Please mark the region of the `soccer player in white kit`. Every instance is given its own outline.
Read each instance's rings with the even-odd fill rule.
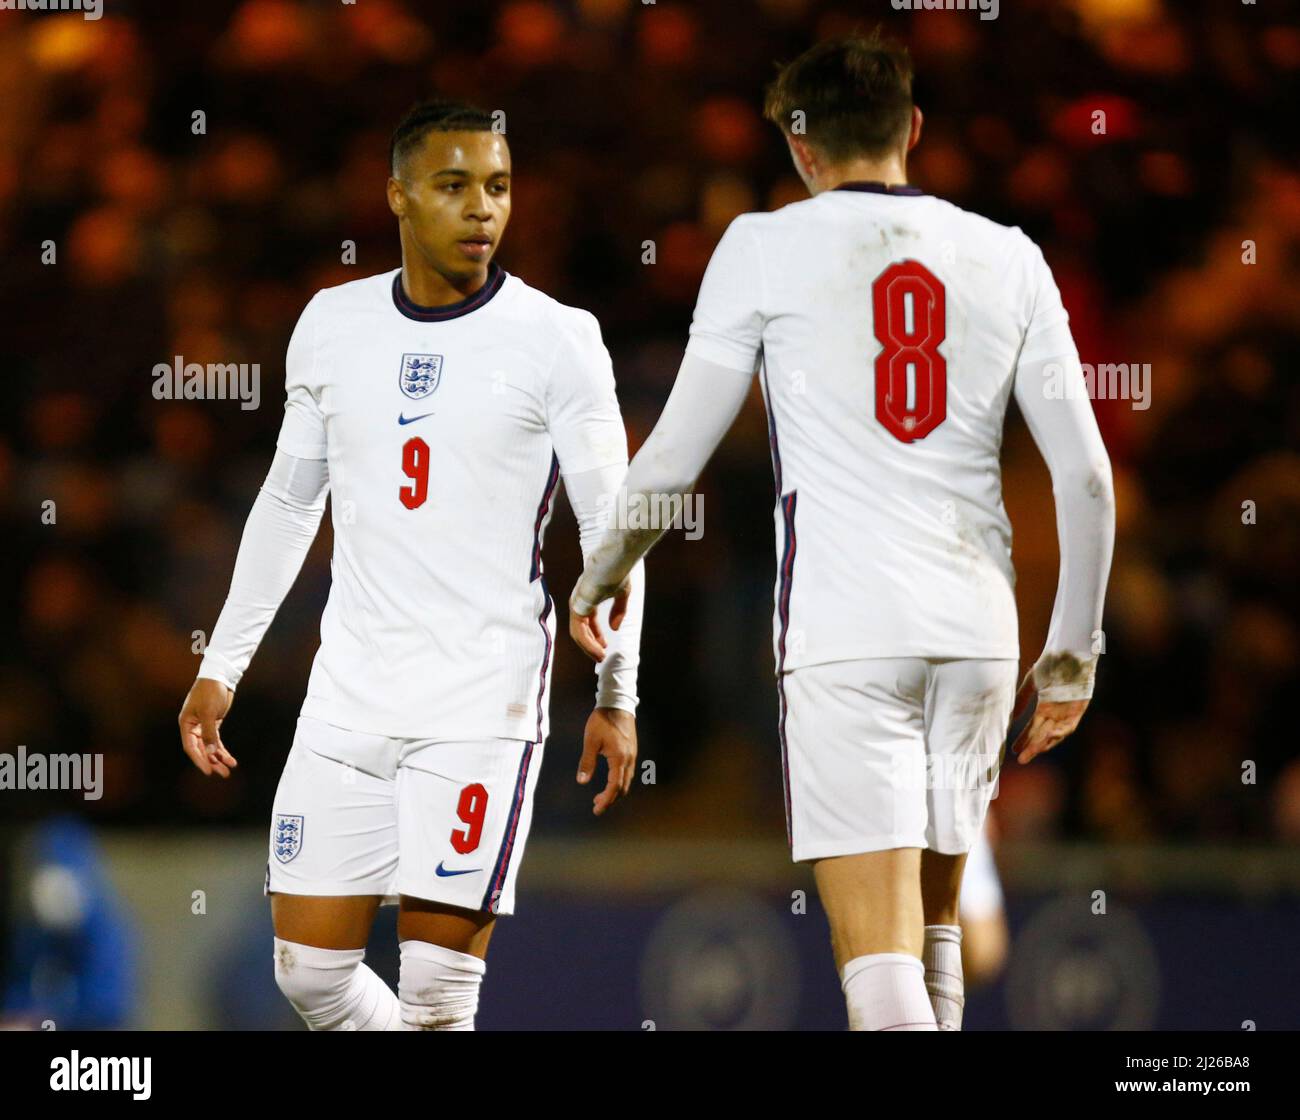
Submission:
[[[329,490],[334,534],[332,585],[307,694],[274,803],[266,887],[273,900],[276,981],[312,1030],[472,1029],[488,943],[497,915],[511,914],[547,729],[555,613],[543,576],[541,544],[561,477],[577,516],[584,552],[595,546],[628,461],[611,364],[595,319],[530,287],[492,261],[510,215],[510,150],[489,114],[457,103],[435,102],[413,108],[393,135],[387,197],[401,232],[402,268],[318,292],[303,311],[288,347],[285,413],[272,466],[247,522],[227,600],[180,718],[182,745],[200,771],[226,777],[236,762],[219,737],[235,689],[314,539]],[[609,779],[593,803],[597,815],[630,789],[636,754],[635,712],[641,588],[615,615],[617,652],[598,669],[597,705],[587,725],[577,781],[587,783],[603,754]],[[397,995],[362,962],[377,906],[399,898],[400,980]]]
[[[906,185],[906,156],[920,136],[922,117],[911,101],[911,63],[905,49],[874,37],[826,40],[784,68],[769,91],[765,114],[780,127],[812,199],[735,219],[717,247],[702,283],[684,360],[662,417],[630,468],[621,510],[688,492],[745,400],[757,369],[765,398],[776,487],[777,571],[774,630],[787,827],[794,860],[813,862],[853,1029],[959,1029],[963,999],[957,905],[964,860],[978,833],[997,776],[1013,704],[1019,652],[1008,521],[1002,504],[999,453],[1005,410],[1013,392],[1052,473],[1061,547],[1061,577],[1046,646],[1022,692],[1022,705],[1038,703],[1018,744],[1022,764],[1056,744],[1076,726],[1091,694],[1103,599],[1113,543],[1112,480],[1059,294],[1039,249],[1018,229],[1004,227]],[[595,605],[625,593],[624,577],[660,534],[614,521],[571,596],[570,634],[597,660],[607,652]]]

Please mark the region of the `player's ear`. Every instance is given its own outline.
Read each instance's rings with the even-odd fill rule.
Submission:
[[[923,114],[919,107],[913,105],[912,112],[912,118],[906,151],[910,152],[914,148],[919,141],[921,135],[923,123]]]
[[[400,181],[396,177],[390,176],[387,182],[386,192],[389,209],[396,217],[400,218],[404,216],[406,207],[405,191]]]

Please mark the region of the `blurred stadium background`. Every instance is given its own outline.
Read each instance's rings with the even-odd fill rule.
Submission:
[[[515,0],[459,4],[410,0],[215,0],[202,4],[109,0],[103,18],[0,12],[0,284],[6,406],[0,413],[0,750],[102,752],[104,796],[0,791],[0,928],[5,1022],[149,1028],[291,1027],[296,1021],[272,982],[269,914],[260,893],[270,801],[303,693],[330,577],[328,524],[239,693],[224,735],[242,764],[230,783],[204,781],[180,753],[174,720],[197,664],[192,635],[216,622],[247,509],[268,465],[279,422],[284,349],[296,315],[315,289],[397,266],[398,246],[383,192],[388,132],[409,103],[436,90],[506,111],[515,164],[514,219],[499,260],[534,286],[597,314],[612,352],[633,449],[645,438],[670,388],[707,256],[733,216],[803,197],[778,136],[758,115],[770,69],[821,36],[878,21],[912,47],[927,126],[910,174],[926,190],[1025,230],[1041,244],[1061,286],[1084,362],[1150,364],[1149,409],[1121,399],[1095,402],[1115,468],[1120,529],[1096,699],[1077,737],[1045,760],[1005,772],[995,809],[1013,942],[1005,975],[969,997],[967,1027],[1300,1028],[1300,754],[1292,711],[1299,685],[1300,185],[1293,116],[1300,93],[1300,27],[1280,4],[1090,0],[1004,2],[995,21],[970,12],[900,12],[878,0]],[[652,556],[642,674],[641,748],[658,778],[599,823],[571,778],[591,694],[590,666],[566,640],[556,662],[552,729],[516,916],[497,931],[480,1018],[481,1027],[841,1027],[845,1019],[819,910],[784,847],[770,642],[772,481],[758,392],[703,480],[706,531],[698,542],[671,535]],[[1014,525],[1023,654],[1040,651],[1056,583],[1056,539],[1048,475],[1014,410],[1004,449],[1006,500]],[[190,362],[260,362],[263,406],[154,400],[151,369],[180,353]],[[561,603],[578,571],[576,529],[562,507],[547,536],[548,582]],[[395,975],[390,914],[372,946],[380,971]]]

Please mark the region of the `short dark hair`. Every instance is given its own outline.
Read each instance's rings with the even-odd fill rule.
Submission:
[[[449,99],[434,98],[417,103],[405,115],[395,129],[390,142],[390,172],[396,176],[398,163],[424,139],[428,132],[491,131],[495,122],[491,113],[472,105]]]
[[[806,139],[833,160],[883,155],[906,137],[912,119],[912,62],[905,45],[883,37],[878,29],[869,35],[855,34],[824,40],[780,68],[778,75],[767,89],[764,116],[788,134],[792,131],[793,112],[803,110]]]

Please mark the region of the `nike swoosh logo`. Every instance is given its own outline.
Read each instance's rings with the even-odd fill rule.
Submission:
[[[452,870],[446,869],[441,861],[435,872],[438,877],[448,877],[473,873],[483,870],[481,869],[474,869]]]
[[[431,412],[421,415],[408,418],[401,414],[399,414],[399,425],[406,425],[435,414]]]

